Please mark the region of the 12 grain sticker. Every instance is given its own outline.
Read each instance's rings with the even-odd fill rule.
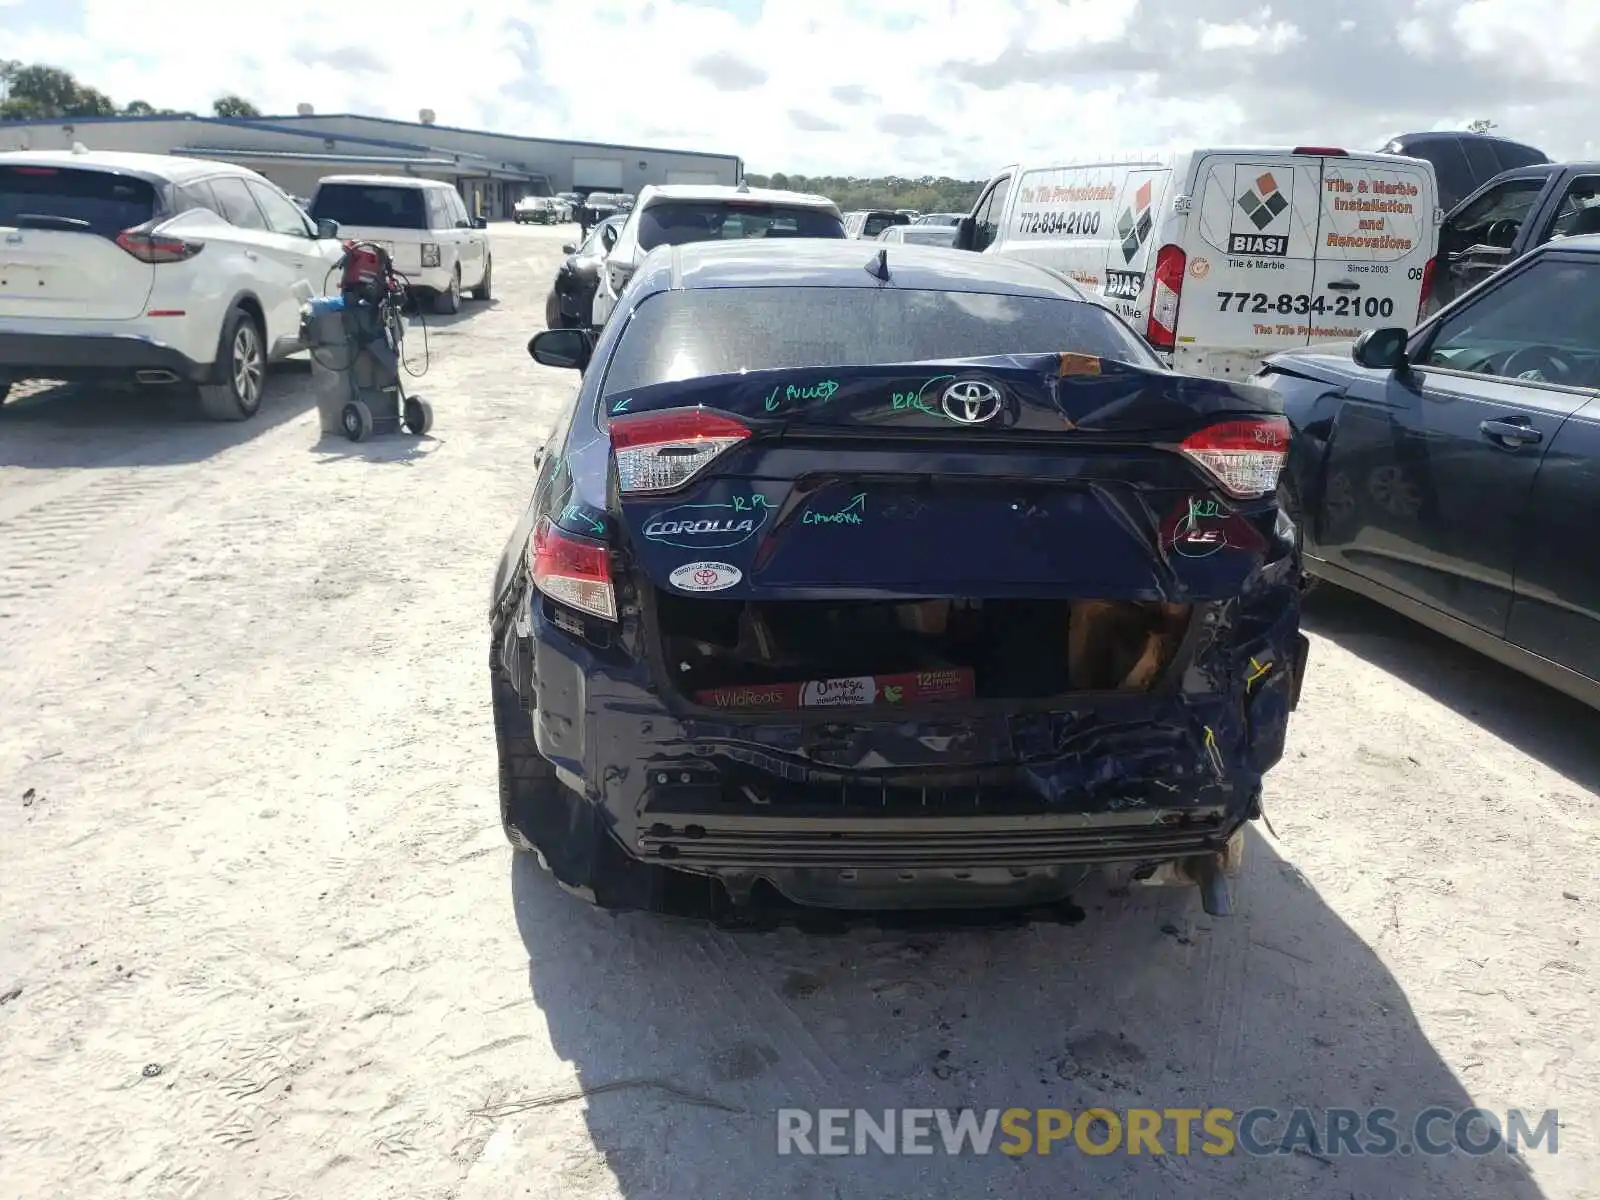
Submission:
[[[1383,261],[1405,257],[1414,250],[1422,235],[1425,200],[1416,174],[1384,171],[1352,172],[1329,167],[1325,172],[1321,257]]]

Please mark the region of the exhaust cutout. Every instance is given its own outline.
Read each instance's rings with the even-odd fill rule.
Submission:
[[[137,382],[150,385],[178,383],[178,376],[172,371],[161,369],[141,369],[134,372]]]

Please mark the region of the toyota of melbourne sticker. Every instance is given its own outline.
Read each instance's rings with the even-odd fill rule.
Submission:
[[[669,575],[669,581],[672,586],[686,592],[716,592],[730,588],[742,581],[742,573],[737,567],[727,563],[702,561],[685,564],[676,569]]]

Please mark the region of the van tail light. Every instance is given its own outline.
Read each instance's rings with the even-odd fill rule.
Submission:
[[[1328,157],[1347,157],[1348,153],[1346,149],[1328,146],[1299,146],[1292,149],[1291,154],[1298,155]]]
[[[1432,298],[1435,272],[1437,264],[1437,256],[1429,258],[1424,266],[1420,290],[1417,322],[1422,320]]]
[[[609,424],[610,439],[617,466],[619,491],[626,495],[671,491],[683,486],[727,451],[751,436],[751,430],[737,419],[711,409],[695,407],[611,417]]]
[[[1187,265],[1185,252],[1178,246],[1169,244],[1161,248],[1157,255],[1154,276],[1154,286],[1146,336],[1150,344],[1158,350],[1172,351],[1176,344],[1176,332],[1182,287]]]
[[[554,601],[608,621],[616,621],[616,604],[610,569],[608,548],[602,544],[576,538],[557,528],[547,515],[541,520],[529,545],[528,556],[532,582],[539,592]]]
[[[1288,453],[1291,429],[1285,417],[1269,417],[1232,420],[1214,424],[1191,435],[1179,445],[1179,451],[1213,477],[1227,494],[1236,498],[1254,498],[1274,492]]]
[[[141,226],[121,231],[114,240],[118,246],[140,261],[151,264],[159,264],[181,262],[191,259],[203,250],[204,242],[155,234]]]

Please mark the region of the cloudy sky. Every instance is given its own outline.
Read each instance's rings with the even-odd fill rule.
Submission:
[[[1335,143],[1373,149],[1395,133],[1493,119],[1502,133],[1537,144],[1555,157],[1600,157],[1591,83],[1600,52],[1600,0],[1123,0],[389,0],[361,5],[312,6],[286,0],[256,8],[209,0],[0,0],[0,56],[63,66],[115,98],[204,111],[221,91],[239,91],[266,111],[292,111],[297,103],[411,119],[425,105],[444,123],[504,131],[737,153],[757,172],[986,175],[1008,161],[1055,157],[1077,148],[1200,142]]]

